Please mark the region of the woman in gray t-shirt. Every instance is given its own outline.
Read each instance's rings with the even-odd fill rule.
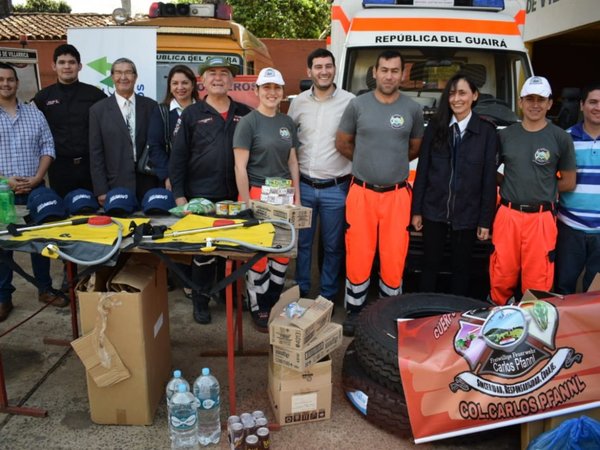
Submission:
[[[283,98],[283,79],[278,71],[268,68],[262,70],[257,80],[256,93],[259,99],[259,106],[249,114],[242,118],[236,128],[233,141],[235,161],[235,173],[240,199],[248,204],[250,198],[260,198],[260,190],[267,177],[278,177],[291,179],[295,190],[295,203],[300,206],[299,181],[299,172],[296,151],[298,144],[296,127],[292,119],[286,115],[278,112],[280,104]]]
[[[294,198],[295,205],[300,205],[299,172],[296,150],[298,141],[295,124],[289,116],[278,112],[283,96],[284,81],[280,72],[272,68],[266,68],[261,70],[256,82],[256,93],[259,99],[258,108],[242,118],[236,128],[233,141],[235,164],[235,174],[240,200],[249,205],[251,199],[260,199],[261,189],[266,177],[279,177],[291,179],[295,191]],[[267,332],[268,318],[271,309],[281,294],[289,260],[285,258],[262,258],[247,273],[247,288],[250,307],[255,326],[260,331]]]

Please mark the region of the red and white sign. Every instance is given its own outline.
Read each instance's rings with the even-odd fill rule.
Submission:
[[[506,306],[398,322],[398,351],[400,372],[414,438],[419,443],[526,422],[600,406],[600,356],[597,347],[600,325],[596,319],[600,314],[600,296],[598,292],[561,297],[535,298],[531,296],[516,306]]]

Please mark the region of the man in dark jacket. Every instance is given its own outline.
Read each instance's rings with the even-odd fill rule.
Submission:
[[[146,145],[150,117],[157,104],[154,100],[134,93],[137,76],[137,70],[134,62],[126,58],[119,58],[112,65],[111,74],[115,87],[115,94],[97,103],[90,108],[90,130],[89,134],[90,156],[90,166],[94,192],[98,197],[98,201],[102,206],[109,190],[119,187],[126,188],[135,193],[140,202],[146,191],[157,186],[159,181],[156,177],[136,172],[136,162],[141,155]]]
[[[226,60],[220,57],[211,57],[201,66],[199,71],[207,94],[203,100],[188,107],[184,110],[176,126],[173,146],[169,164],[169,174],[176,203],[182,205],[192,198],[203,197],[214,202],[237,199],[232,142],[235,128],[241,117],[249,113],[251,108],[243,104],[235,102],[227,94],[233,83],[233,78],[237,73],[237,67],[229,64]],[[210,323],[211,317],[208,308],[209,297],[207,293],[214,280],[217,258],[210,256],[198,256],[193,259],[192,280],[197,284],[203,287],[202,291],[194,290],[192,294],[194,309],[194,318],[198,323],[205,324]]]
[[[33,100],[48,122],[55,142],[56,158],[48,171],[50,187],[63,197],[71,191],[80,188],[92,191],[89,156],[89,110],[92,105],[107,97],[99,88],[78,81],[78,75],[82,68],[80,54],[74,46],[67,44],[63,44],[55,48],[52,67],[57,76],[57,82],[43,89],[36,94]]]

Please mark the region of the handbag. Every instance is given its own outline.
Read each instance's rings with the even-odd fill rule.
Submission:
[[[137,161],[136,169],[138,173],[149,175],[157,175],[152,165],[150,157],[150,147],[147,143],[145,147]],[[171,139],[169,131],[170,130],[168,105],[163,104],[159,104],[159,110],[163,120],[166,149],[167,154],[170,154],[171,148]]]

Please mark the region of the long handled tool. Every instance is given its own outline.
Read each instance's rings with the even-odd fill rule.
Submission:
[[[24,231],[28,231],[67,226],[78,225],[83,224],[87,224],[90,218],[78,218],[80,219],[75,219],[58,222],[53,222],[37,225],[21,225],[9,224],[6,230],[0,231],[0,235],[10,234],[14,236],[20,236]]]
[[[269,223],[290,229],[290,241],[288,245],[284,246],[276,246],[266,247],[252,244],[237,239],[218,237],[207,237],[205,240],[205,246],[201,251],[206,252],[214,250],[213,244],[217,242],[227,242],[241,246],[256,251],[263,251],[271,253],[287,253],[295,247],[296,233],[295,227],[290,223],[284,220],[270,219],[262,220],[254,219],[250,219],[240,223],[230,223],[233,221],[226,219],[219,219],[213,222],[213,226],[186,230],[166,232],[167,227],[155,227],[152,235],[143,235],[141,239],[151,240],[155,240],[167,237],[173,237],[235,228],[255,226],[261,224]]]
[[[226,219],[218,219],[213,222],[213,226],[177,231],[166,232],[166,228],[154,228],[155,232],[151,235],[143,235],[141,239],[150,239],[155,240],[170,237],[175,237],[212,231],[255,226],[265,222],[257,219],[252,219],[237,223],[232,223],[233,221]]]
[[[87,261],[76,258],[61,251],[57,243],[53,242],[48,243],[41,252],[42,255],[54,259],[59,257],[77,264],[86,265],[95,265],[102,264],[107,261],[118,251],[122,241],[123,233],[123,227],[120,222],[107,216],[93,216],[91,217],[74,219],[57,222],[53,222],[37,225],[18,225],[10,224],[7,229],[0,231],[0,235],[10,234],[14,236],[20,236],[23,232],[60,227],[88,224],[94,226],[103,226],[113,224],[118,225],[117,238],[110,252],[102,257],[94,260]]]

